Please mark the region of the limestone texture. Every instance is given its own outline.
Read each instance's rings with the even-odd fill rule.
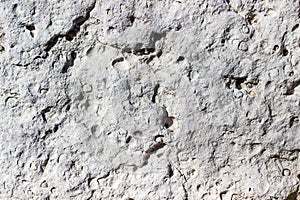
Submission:
[[[71,199],[172,200],[299,200],[300,157],[300,0],[91,0],[0,0],[0,199]]]

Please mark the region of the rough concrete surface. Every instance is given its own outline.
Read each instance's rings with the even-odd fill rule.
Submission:
[[[300,60],[300,0],[75,0],[0,0],[0,171],[0,199],[96,199],[153,200],[157,199],[192,200],[240,200],[244,199],[265,200],[299,200],[300,158]]]

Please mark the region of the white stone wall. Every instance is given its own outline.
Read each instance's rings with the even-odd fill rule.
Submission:
[[[163,199],[186,200],[239,200],[246,199],[269,200],[274,199],[297,200],[300,175],[299,157],[300,147],[300,27],[300,0],[104,0],[22,0],[0,0],[0,9],[0,199],[90,199],[159,200]]]

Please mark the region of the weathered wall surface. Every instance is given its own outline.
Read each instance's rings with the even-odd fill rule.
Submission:
[[[0,5],[0,140],[0,199],[7,199],[179,199],[229,200],[252,199],[282,199],[297,200],[300,175],[299,159],[300,145],[300,62],[300,6],[299,0],[161,0],[112,0],[81,0],[15,1],[1,0]]]

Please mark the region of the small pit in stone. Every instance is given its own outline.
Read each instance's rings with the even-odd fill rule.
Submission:
[[[299,24],[297,24],[293,26],[292,31],[292,32],[296,30],[299,26]]]
[[[28,25],[26,25],[26,29],[29,30],[31,37],[34,37],[34,34],[35,26],[32,24]]]
[[[289,52],[288,50],[284,48],[282,51],[282,55],[285,56],[286,56],[290,53]]]
[[[273,53],[277,51],[279,48],[279,46],[278,45],[274,45],[273,50],[272,48],[273,52]]]
[[[168,129],[169,128],[173,125],[173,121],[174,117],[165,117],[164,120],[164,127]]]
[[[177,59],[177,62],[183,61],[185,58],[183,56],[179,56]]]
[[[127,143],[127,144],[131,141],[132,137],[133,136],[128,136],[126,139],[125,143]]]
[[[128,18],[132,25],[134,23],[135,19],[136,18],[132,15],[131,14]]]
[[[122,62],[124,61],[124,58],[122,57],[118,58],[117,58],[112,61],[112,66],[115,66],[117,64],[115,63]]]
[[[149,55],[151,53],[155,52],[155,49],[153,48],[143,48],[139,49],[133,50],[133,54],[136,55],[140,56],[145,55]]]

